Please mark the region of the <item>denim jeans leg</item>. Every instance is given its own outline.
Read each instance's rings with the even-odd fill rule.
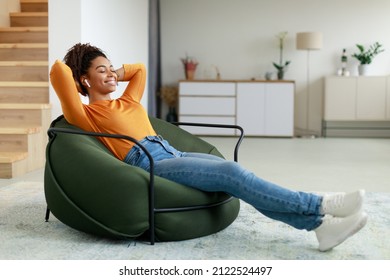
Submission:
[[[298,229],[312,230],[320,225],[322,220],[319,210],[322,198],[316,195],[308,193],[292,191],[261,179],[234,162],[223,160],[211,160],[206,157],[200,157],[184,153],[182,157],[162,160],[155,163],[155,174],[182,184],[205,191],[219,191],[228,193],[250,204],[263,214],[269,217],[286,223]]]
[[[323,220],[319,210],[322,199],[321,197],[310,193],[292,191],[261,179],[241,166],[236,162],[224,160],[212,155],[193,153],[183,153],[176,150],[167,143],[158,137],[153,137],[142,141],[142,143],[148,150],[154,158],[154,167],[155,175],[204,191],[214,192],[215,191],[226,192],[250,204],[260,212],[269,217],[286,223],[298,229],[312,230],[319,226]],[[126,161],[127,163],[136,165],[148,171],[149,171],[149,161],[140,149],[133,148],[126,158],[130,158],[137,159],[130,162]]]

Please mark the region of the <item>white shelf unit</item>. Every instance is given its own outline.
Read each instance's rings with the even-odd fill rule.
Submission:
[[[228,124],[236,124],[242,126],[247,136],[292,137],[294,134],[293,130],[294,124],[294,98],[295,84],[291,81],[270,82],[262,81],[183,81],[179,82],[179,121],[184,122],[194,122]],[[199,135],[235,135],[236,131],[231,130],[214,129],[199,127],[190,127],[185,128],[192,133]]]

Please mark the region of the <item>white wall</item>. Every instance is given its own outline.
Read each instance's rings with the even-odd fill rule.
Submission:
[[[390,22],[389,18],[390,0],[361,1],[357,0],[271,0],[161,0],[162,40],[162,76],[163,84],[177,84],[178,79],[184,79],[184,73],[180,60],[186,53],[197,58],[200,64],[195,78],[209,78],[213,64],[220,68],[222,79],[249,79],[253,77],[262,79],[265,72],[275,70],[272,65],[273,61],[277,62],[280,56],[275,35],[282,31],[288,31],[284,55],[286,59],[292,61],[284,79],[296,80],[296,93],[295,124],[297,128],[306,128],[306,77],[307,53],[295,49],[295,36],[297,32],[310,31],[322,31],[324,39],[323,50],[310,52],[310,92],[311,100],[310,107],[309,128],[319,132],[321,127],[323,88],[323,77],[336,73],[343,47],[347,49],[350,69],[353,75],[357,74],[357,61],[349,56],[356,51],[355,43],[368,45],[378,41],[383,44],[386,51],[378,56],[372,64],[372,75],[386,75],[390,73]]]
[[[387,33],[390,28],[390,21],[388,15],[390,8],[390,1],[386,0],[363,1],[357,0],[271,0],[161,0],[162,40],[162,74],[163,84],[176,84],[178,80],[184,78],[183,68],[179,59],[187,53],[197,58],[200,63],[197,73],[197,78],[206,78],[213,74],[211,65],[218,65],[223,79],[238,79],[263,78],[265,71],[274,71],[272,61],[278,61],[279,57],[275,35],[281,31],[288,31],[284,56],[292,62],[284,79],[296,80],[296,127],[306,127],[306,52],[295,50],[295,33],[303,31],[322,31],[324,36],[324,45],[322,50],[310,53],[311,93],[310,128],[320,130],[322,111],[323,77],[334,74],[338,66],[342,49],[347,48],[352,74],[356,74],[357,62],[349,56],[356,51],[355,43],[368,45],[378,41],[384,45],[386,51],[378,56],[372,66],[372,75],[387,75],[390,71],[390,37]],[[147,0],[114,0],[110,1],[94,0],[49,0],[49,58],[51,63],[57,58],[62,59],[67,49],[77,42],[90,42],[105,50],[115,65],[125,62],[147,62],[148,58],[147,30],[148,8]],[[9,25],[9,12],[19,10],[19,0],[0,0],[0,26]],[[51,91],[51,101],[53,105],[53,117],[60,113],[57,97]]]
[[[51,66],[57,58],[62,60],[68,49],[78,42],[89,43],[103,49],[115,67],[119,67],[122,63],[133,63],[140,62],[148,64],[148,1],[142,0],[113,0],[109,1],[97,0],[49,0],[49,62]],[[53,119],[62,113],[59,101],[52,87],[50,90],[50,100],[53,106],[52,113]],[[118,87],[117,93],[112,96],[117,98],[124,89],[125,83]],[[147,99],[145,94],[142,102],[145,107],[147,106]]]

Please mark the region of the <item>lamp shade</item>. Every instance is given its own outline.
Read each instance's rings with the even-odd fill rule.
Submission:
[[[322,48],[322,33],[318,32],[299,32],[301,33],[297,33],[296,42],[296,48],[299,50],[318,50]]]

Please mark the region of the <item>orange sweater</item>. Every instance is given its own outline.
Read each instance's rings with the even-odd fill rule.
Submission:
[[[74,81],[71,69],[65,64],[58,60],[53,65],[50,72],[50,81],[60,100],[65,119],[73,125],[77,126],[86,131],[126,135],[134,138],[140,140],[147,136],[156,134],[150,122],[146,111],[140,103],[145,88],[146,74],[146,70],[143,64],[127,64],[123,65],[125,72],[123,80],[129,82],[124,92],[120,98],[114,100],[98,101],[90,105],[86,105],[82,103]],[[101,138],[101,140],[106,146],[118,159],[123,160],[134,144],[128,140],[108,138]]]

